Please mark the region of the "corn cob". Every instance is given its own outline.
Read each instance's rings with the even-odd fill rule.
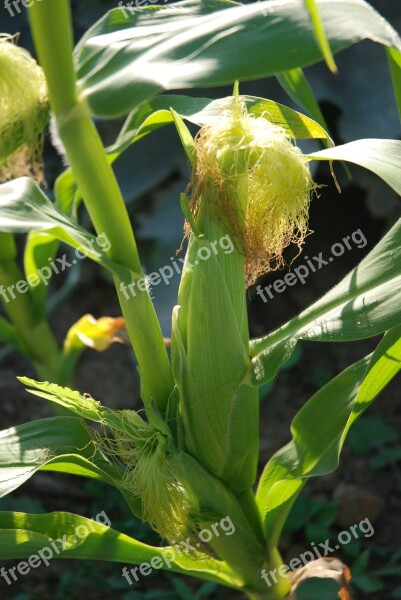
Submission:
[[[255,481],[258,452],[258,390],[241,383],[248,364],[248,333],[245,285],[253,282],[262,273],[280,267],[283,263],[282,252],[291,242],[301,247],[307,231],[307,220],[310,195],[315,186],[311,178],[306,159],[281,128],[260,117],[248,115],[239,97],[234,97],[232,107],[215,122],[201,131],[196,140],[197,157],[192,180],[191,216],[192,228],[187,224],[189,240],[178,299],[173,318],[172,351],[175,377],[180,397],[180,408],[186,448],[203,465],[237,493],[249,489]],[[232,241],[233,253],[215,252],[218,240],[228,235]],[[203,256],[208,256],[208,260],[199,260]]]
[[[42,154],[43,140],[42,131],[49,117],[49,108],[45,76],[42,70],[26,50],[18,47],[11,36],[0,35],[0,110],[2,117],[0,128],[0,182],[24,175],[32,175],[40,184],[43,178],[42,169]]]

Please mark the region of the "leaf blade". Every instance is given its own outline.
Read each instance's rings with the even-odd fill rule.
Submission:
[[[386,48],[387,54],[390,70],[393,86],[399,114],[401,120],[401,52],[394,48]]]
[[[166,552],[169,547],[159,548],[142,543],[127,535],[97,521],[70,513],[56,512],[39,515],[11,512],[0,512],[0,558],[27,558],[33,555],[40,555],[40,551],[50,547],[49,540],[57,544],[58,552],[54,549],[49,559],[86,559],[103,560],[137,565],[151,561],[155,557],[162,558],[162,564],[159,568],[193,576],[236,588],[233,575],[229,568],[222,562],[208,559],[201,562],[186,556],[177,556],[176,550],[172,549],[170,555],[174,557],[169,562]],[[83,531],[86,535],[78,534],[78,530]],[[218,562],[218,571],[215,569]]]
[[[313,395],[295,417],[291,425],[292,441],[277,452],[267,464],[260,479],[257,495],[257,501],[263,516],[265,533],[272,546],[277,544],[281,529],[292,505],[309,477],[328,474],[337,468],[341,451],[348,433],[353,423],[357,420],[401,369],[401,325],[386,333],[372,355],[368,356],[349,367]]]
[[[218,119],[222,111],[232,104],[232,96],[214,100],[207,98],[197,98],[181,95],[163,95],[144,102],[131,112],[114,144],[108,148],[108,152],[115,155],[123,151],[130,145],[159,128],[175,122],[171,109],[177,113],[182,119],[199,126],[207,125]],[[265,117],[284,128],[291,137],[299,139],[324,139],[329,147],[333,142],[321,123],[280,103],[264,98],[246,95],[240,95],[241,99],[246,103],[248,112],[256,117]]]
[[[15,233],[26,233],[31,231],[48,233],[55,238],[71,246],[118,276],[129,279],[134,274],[124,267],[109,259],[106,253],[97,243],[95,238],[81,227],[71,218],[59,210],[45,195],[33,180],[25,177],[21,177],[10,182],[0,185],[0,231]],[[35,270],[35,265],[30,265],[29,269]]]
[[[177,4],[150,10],[140,9],[126,18],[116,8],[90,29],[78,45],[75,54],[82,101],[88,102],[93,114],[108,117],[124,114],[145,100],[164,90],[231,84],[236,80],[255,79],[317,62],[321,59],[321,53],[316,43],[313,28],[307,8],[301,0],[284,0],[272,3],[268,1],[234,6],[224,2],[211,1],[206,4],[198,0],[185,0]],[[371,39],[376,42],[401,49],[401,43],[397,34],[384,19],[362,0],[339,0],[332,2],[318,0],[317,4],[333,54],[363,39]]]
[[[365,258],[344,279],[321,298],[293,319],[266,336],[251,341],[250,346],[251,362],[243,382],[253,385],[261,385],[270,380],[281,366],[290,356],[297,340],[320,341],[351,341],[367,338],[379,334],[400,324],[401,316],[400,306],[401,302],[401,220],[399,220]],[[270,364],[270,355],[275,358]]]
[[[315,0],[304,0],[310,14],[312,22],[314,29],[316,40],[325,59],[326,63],[328,67],[332,73],[336,73],[337,69],[330,47],[319,12],[319,10]]]
[[[308,155],[311,160],[344,160],[358,165],[370,170],[381,178],[394,190],[401,195],[401,141],[397,140],[369,139],[361,139],[343,145],[337,146],[312,153]]]

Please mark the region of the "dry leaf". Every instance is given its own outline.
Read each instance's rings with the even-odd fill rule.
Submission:
[[[336,558],[323,557],[308,563],[304,566],[289,573],[289,575],[292,585],[291,594],[287,600],[296,600],[296,590],[303,582],[310,578],[316,578],[333,579],[339,584],[340,588],[338,594],[339,600],[351,600],[348,585],[351,579],[351,574],[350,570],[343,562]]]

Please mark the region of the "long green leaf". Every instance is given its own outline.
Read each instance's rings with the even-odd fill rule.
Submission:
[[[387,234],[356,268],[330,291],[295,318],[265,337],[253,340],[250,345],[251,363],[243,382],[259,386],[271,380],[291,355],[298,340],[323,341],[351,341],[374,336],[394,327],[401,322],[401,220],[399,220]],[[378,160],[372,167],[372,171],[380,165],[381,174],[385,173],[385,178],[400,189],[400,172],[398,165],[394,166],[393,161],[401,162],[401,158],[389,153],[388,158],[383,153],[381,165]],[[321,152],[331,154],[329,149]]]
[[[324,26],[321,20],[318,7],[315,0],[304,0],[310,14],[312,22],[314,29],[316,40],[325,59],[327,65],[332,72],[336,74],[337,69],[324,28]]]
[[[398,110],[401,120],[401,52],[393,48],[387,48],[387,53],[390,69],[395,97],[397,102]]]
[[[56,257],[61,242],[48,233],[35,231],[31,231],[27,237],[24,255],[24,267],[26,278],[32,277],[36,280],[42,268],[49,266],[49,262]],[[56,180],[54,188],[55,202],[55,207],[67,216],[75,218],[77,205],[76,199],[77,195],[77,188],[74,177],[70,169],[66,169]],[[46,302],[47,296],[49,289],[48,285],[41,279],[35,286],[30,288],[30,294],[32,298],[32,311],[34,319],[41,320],[45,316],[48,306]]]
[[[0,432],[0,497],[9,493],[21,485],[48,462],[56,460],[60,456],[78,453],[77,449],[81,449],[81,454],[88,459],[95,449],[89,433],[78,418],[62,417],[56,417],[36,421],[17,426]]]
[[[38,382],[32,379],[25,377],[18,377],[19,381],[28,388],[27,391],[37,396],[42,397],[63,407],[69,410],[79,417],[99,423],[105,419],[102,413],[107,413],[112,411],[101,406],[99,402],[90,397],[84,397],[77,391],[48,382]]]
[[[359,390],[356,404],[364,410],[390,381],[398,372],[401,368],[401,325],[388,331],[382,339],[372,356],[367,373]]]
[[[115,143],[108,149],[108,153],[115,154],[120,153],[130,145],[155,130],[166,125],[174,122],[171,108],[183,119],[199,126],[207,125],[218,119],[222,111],[232,104],[232,96],[214,100],[206,98],[197,98],[181,95],[163,95],[147,100],[130,113]],[[325,140],[330,147],[333,143],[327,132],[320,123],[286,106],[271,100],[253,96],[241,95],[241,99],[245,102],[249,113],[258,117],[264,116],[276,124],[284,128],[293,138],[302,139],[316,138]]]
[[[127,494],[122,484],[123,470],[115,464],[109,463],[98,453],[90,432],[85,426],[81,420],[75,417],[57,417],[39,420],[14,427],[0,432],[0,497],[7,495],[20,486],[39,470],[53,471],[72,474],[84,477],[98,479],[120,490],[131,510],[137,515],[141,514],[140,501]]]
[[[236,80],[251,80],[316,63],[323,57],[317,45],[309,13],[302,0],[267,1],[237,6],[227,2],[194,0],[186,0],[169,6],[140,8],[127,15],[127,11],[115,9],[110,12],[87,32],[77,47],[75,54],[81,99],[86,102],[93,114],[109,117],[127,113],[140,103],[164,90],[228,84]],[[368,4],[362,0],[318,0],[317,4],[331,49],[335,53],[363,39],[371,39],[386,46],[394,46],[401,50],[401,40],[388,23]]]
[[[320,109],[319,105],[307,80],[301,68],[297,68],[283,72],[277,75],[277,80],[289,96],[300,106],[305,110],[328,132],[328,127],[324,117]]]
[[[60,211],[48,199],[33,180],[23,177],[4,184],[0,185],[0,231],[16,233],[24,233],[32,231],[47,232],[59,240],[67,243],[107,269],[123,278],[127,277],[129,272],[123,267],[110,260],[92,235],[87,232],[72,219]]]
[[[170,547],[161,548],[149,546],[103,524],[101,520],[97,521],[70,513],[60,512],[38,515],[10,512],[0,512],[0,559],[17,559],[33,557],[39,557],[42,564],[48,566],[51,560],[60,559],[91,559],[140,565],[144,563],[152,563],[153,557],[160,557],[156,568],[193,576],[228,586],[237,587],[237,581],[234,574],[223,562],[208,558],[197,560],[176,551]],[[106,518],[102,517],[106,523]]]
[[[351,366],[319,390],[304,406],[296,416],[291,425],[292,441],[274,454],[265,467],[259,482],[256,498],[262,517],[265,533],[270,547],[276,547],[283,525],[296,498],[309,478],[315,475],[322,475],[335,469],[338,461],[341,438],[356,399],[359,387],[363,379],[369,362],[367,358]]]
[[[316,152],[309,155],[310,160],[344,160],[358,165],[370,170],[381,178],[401,196],[401,141],[397,140],[379,139],[361,139],[342,145],[337,146]]]
[[[262,514],[266,536],[271,547],[276,547],[283,525],[291,507],[302,488],[310,477],[328,474],[337,468],[342,447],[351,426],[368,407],[390,381],[401,370],[401,326],[390,331],[385,335],[373,354],[351,366],[314,394],[295,417],[291,425],[292,441],[276,453],[267,464],[260,479],[257,494],[257,501]]]
[[[24,253],[24,271],[27,280],[35,281],[35,286],[30,286],[30,295],[32,299],[32,318],[39,321],[45,317],[46,313],[46,300],[49,288],[46,282],[39,276],[44,267],[49,268],[49,262],[55,259],[60,243],[55,237],[45,232],[31,231],[27,237]]]

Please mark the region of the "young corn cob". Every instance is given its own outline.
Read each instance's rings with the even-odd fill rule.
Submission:
[[[148,521],[161,536],[172,544],[181,540],[192,541],[191,557],[200,561],[206,556],[215,558],[217,570],[221,559],[226,561],[235,572],[238,585],[264,591],[265,585],[258,572],[265,560],[265,540],[256,535],[236,498],[219,480],[209,473],[192,457],[177,446],[169,426],[152,407],[145,391],[144,401],[147,406],[147,421],[133,410],[111,410],[89,396],[51,383],[39,382],[26,378],[19,378],[22,383],[28,386],[31,393],[41,396],[71,411],[81,418],[100,424],[102,429],[92,430],[93,434],[95,453],[116,463],[116,470],[109,466],[109,471],[119,482],[119,486],[134,512],[144,520]],[[229,537],[216,535],[208,541],[200,543],[199,532],[228,514],[233,525],[233,530]]]
[[[44,73],[27,51],[15,45],[13,37],[0,34],[0,112],[2,116],[0,126],[0,182],[24,175],[32,176],[39,182],[43,180],[42,167],[42,152],[43,140],[42,131],[49,117],[49,112],[46,82]]]
[[[243,492],[251,487],[255,480],[258,455],[258,390],[241,383],[248,364],[248,332],[245,285],[252,283],[264,272],[278,268],[283,264],[282,254],[285,247],[295,242],[300,249],[307,232],[307,220],[310,194],[314,187],[306,159],[281,128],[260,117],[249,115],[239,97],[234,97],[231,108],[211,125],[201,130],[196,140],[197,158],[193,173],[191,207],[192,225],[178,300],[173,319],[172,351],[175,376],[180,398],[180,406],[186,449],[210,471],[222,480],[235,492]],[[229,234],[235,248],[231,254],[213,252],[213,243]],[[204,248],[208,248],[209,260],[199,260]]]

